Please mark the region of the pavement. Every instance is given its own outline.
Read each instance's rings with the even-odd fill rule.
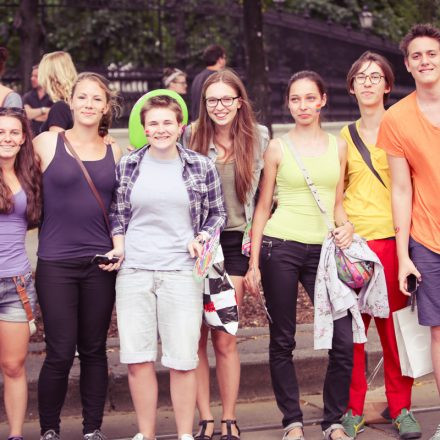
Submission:
[[[280,421],[281,417],[273,398],[268,362],[268,352],[269,336],[267,327],[239,329],[237,340],[241,359],[241,380],[237,415],[244,432],[242,439],[281,439]],[[327,365],[327,350],[313,351],[313,324],[298,325],[296,337],[297,345],[293,355],[301,391],[302,406],[307,424],[306,438],[322,438],[320,428],[317,423],[322,413],[322,386]],[[118,439],[132,437],[136,432],[136,422],[127,382],[127,367],[119,363],[119,340],[111,337],[108,341],[109,375],[109,388],[105,419],[103,428],[109,438]],[[416,381],[413,390],[413,407],[419,412],[417,417],[423,422],[424,438],[429,438],[440,420],[439,396],[432,375],[428,375]],[[26,439],[30,440],[38,438],[37,385],[38,376],[44,357],[44,343],[32,343],[26,363],[29,387],[29,398],[25,429]],[[76,358],[70,374],[68,394],[63,409],[63,433],[62,440],[68,440],[81,436],[81,407],[79,395],[79,362]],[[175,429],[169,394],[169,372],[157,362],[157,371],[159,386],[158,438],[175,438]],[[381,368],[370,387],[366,411],[371,422],[383,421],[379,414],[386,407],[383,385],[383,371]],[[367,377],[371,374],[381,357],[381,346],[373,324],[369,332],[366,347]],[[396,437],[390,424],[382,424],[372,423],[362,435],[361,440],[378,440]],[[215,379],[215,357],[210,343],[209,355],[212,383],[212,401],[218,403],[214,409],[217,420],[220,416],[219,395]],[[33,267],[36,261],[33,256],[36,246],[36,233],[32,230],[28,236],[27,246]],[[7,427],[4,421],[0,426],[0,435],[7,436]],[[0,414],[4,414],[3,402],[0,402]],[[0,393],[4,382],[0,377]]]

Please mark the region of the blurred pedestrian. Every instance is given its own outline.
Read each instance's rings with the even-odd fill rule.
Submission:
[[[420,427],[410,411],[413,378],[402,376],[393,321],[392,312],[401,309],[407,305],[407,297],[399,291],[398,278],[398,265],[391,207],[391,178],[385,151],[376,147],[378,130],[385,111],[384,104],[392,89],[394,81],[392,66],[382,55],[367,51],[353,63],[347,76],[347,86],[349,93],[356,97],[361,116],[355,123],[342,127],[341,136],[348,144],[347,166],[344,208],[357,233],[367,240],[368,245],[377,255],[383,265],[386,277],[390,316],[386,318],[375,318],[376,327],[379,334],[383,349],[385,390],[390,414],[401,438],[417,438],[421,436]],[[354,438],[362,431],[365,423],[363,411],[367,389],[365,357],[365,344],[354,344],[354,362],[350,390],[350,400],[342,423],[349,435]],[[362,315],[367,331],[372,317],[367,314]]]
[[[206,67],[199,73],[195,77],[192,82],[191,89],[191,116],[192,120],[196,120],[199,116],[199,112],[201,103],[200,102],[203,85],[206,79],[215,72],[225,68],[226,64],[226,53],[224,47],[217,45],[210,45],[203,51],[203,61]]]
[[[69,374],[77,348],[80,364],[80,391],[83,408],[83,432],[85,440],[104,440],[101,427],[108,383],[108,370],[106,350],[106,340],[115,298],[115,272],[107,272],[108,266],[97,266],[101,259],[94,256],[108,253],[113,248],[107,216],[116,182],[115,166],[122,154],[117,144],[105,145],[103,138],[109,127],[116,108],[115,96],[109,88],[108,81],[98,74],[85,72],[81,74],[71,88],[70,110],[73,115],[73,127],[64,133],[44,132],[34,139],[35,150],[40,159],[43,173],[43,196],[44,216],[39,235],[38,258],[36,273],[36,287],[43,318],[46,346],[46,355],[38,380],[38,403],[42,440],[55,440],[60,438],[60,413],[66,397]],[[68,150],[68,144],[90,175],[91,184],[77,161]]]
[[[378,136],[377,145],[386,151],[391,172],[392,196],[392,203],[399,268],[399,288],[405,295],[410,295],[407,276],[415,276],[420,284],[416,292],[419,323],[431,328],[431,354],[437,386],[440,393],[440,298],[437,291],[440,281],[440,206],[438,199],[440,188],[440,174],[438,170],[440,157],[440,29],[428,24],[419,24],[412,27],[399,45],[404,56],[405,67],[415,80],[416,90],[394,105],[384,114]],[[431,439],[440,440],[440,424]]]
[[[0,82],[0,107],[13,107],[20,108],[23,106],[21,98],[19,94],[15,92],[10,88],[5,86]],[[4,47],[0,47],[0,79],[5,71],[6,62],[9,54],[8,50]]]
[[[54,103],[50,109],[47,118],[43,123],[40,129],[41,132],[50,131],[54,131],[58,132],[68,130],[73,127],[73,121],[72,114],[69,103],[73,86],[77,78],[77,73],[70,55],[66,52],[59,51],[45,54],[40,62],[38,69],[38,83],[46,92]]]
[[[345,213],[342,204],[347,148],[345,141],[323,131],[320,122],[320,113],[328,100],[323,79],[314,71],[301,71],[292,76],[287,87],[286,102],[296,125],[287,134],[270,142],[264,157],[264,170],[260,194],[253,220],[251,256],[245,282],[247,289],[258,295],[260,277],[262,281],[268,310],[271,317],[269,359],[273,388],[278,406],[283,414],[284,439],[303,439],[303,416],[300,408],[299,389],[292,354],[295,347],[296,309],[299,280],[313,302],[316,276],[323,242],[328,234],[327,226],[292,152],[293,148],[304,162],[308,172],[319,191],[319,197],[328,210],[327,214],[336,225],[334,232],[336,246],[347,248],[352,240],[354,230]],[[352,367],[353,345],[352,319],[350,313],[343,317],[333,321],[333,332],[332,347],[329,351],[329,363],[323,389],[324,412],[321,424],[325,440],[349,439],[340,421],[347,407]],[[275,183],[278,187],[278,205],[272,216],[271,212]]]
[[[187,77],[186,73],[180,70],[180,69],[168,67],[164,69],[163,75],[163,79],[162,79],[164,87],[168,89],[176,92],[182,95],[186,95],[187,91]]]
[[[123,157],[117,168],[118,184],[111,213],[112,231],[116,256],[124,253],[125,258],[118,275],[116,304],[120,342],[120,361],[128,364],[129,386],[137,417],[139,432],[133,440],[154,440],[155,434],[158,388],[154,365],[157,355],[157,334],[162,343],[162,364],[170,370],[170,391],[179,440],[191,440],[197,392],[196,369],[198,362],[197,352],[203,311],[202,282],[195,280],[192,272],[196,256],[200,255],[202,243],[223,228],[226,216],[223,204],[220,179],[212,162],[205,157],[181,146],[177,141],[181,134],[183,115],[178,102],[169,96],[156,96],[146,101],[141,112],[141,118],[150,144]]]
[[[27,117],[30,121],[32,131],[34,136],[38,135],[40,133],[40,129],[44,121],[46,121],[50,108],[53,104],[47,93],[45,91],[38,83],[38,65],[34,65],[32,69],[30,80],[32,89],[23,96],[23,102]]]
[[[255,198],[263,165],[263,155],[269,141],[269,134],[267,128],[257,124],[245,87],[239,77],[231,70],[226,69],[212,74],[205,82],[202,89],[202,99],[203,105],[200,109],[199,119],[186,129],[184,138],[192,149],[209,157],[214,161],[221,180],[228,220],[225,228],[219,237],[225,260],[225,269],[230,276],[235,288],[238,305],[241,306],[244,294],[243,278],[248,269],[249,257],[249,248],[245,245],[251,234],[251,225],[255,204]],[[236,340],[236,337],[219,330],[210,331],[216,357],[216,370],[222,403],[221,440],[234,440],[239,438],[239,429],[237,425],[235,408],[239,389],[240,375],[240,363]],[[207,350],[209,329],[203,324],[199,346],[199,357],[200,361],[197,371],[198,393],[197,404],[200,415],[200,430],[194,439],[199,440],[210,439],[214,432],[214,421],[210,406],[209,368]]]
[[[32,278],[31,267],[26,253],[25,244],[26,230],[38,225],[41,213],[41,173],[32,146],[31,133],[25,113],[22,109],[0,107],[0,114],[0,322],[0,366],[3,376],[3,389],[5,410],[9,426],[9,440],[23,440],[23,426],[27,405],[27,383],[25,367],[25,360],[28,350],[30,331],[29,321],[34,325],[32,320],[36,302],[36,296]]]

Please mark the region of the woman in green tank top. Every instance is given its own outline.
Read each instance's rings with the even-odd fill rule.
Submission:
[[[347,146],[344,141],[323,131],[320,125],[320,111],[326,104],[327,98],[322,78],[315,72],[301,71],[291,77],[287,90],[287,105],[296,124],[284,137],[271,141],[264,156],[265,164],[260,196],[253,219],[252,247],[248,273],[244,279],[247,289],[257,294],[258,284],[261,277],[269,313],[273,321],[270,325],[270,367],[273,387],[278,406],[283,413],[284,439],[304,440],[302,413],[299,404],[299,391],[292,356],[295,347],[296,309],[299,280],[313,301],[315,279],[320,256],[321,244],[329,231],[290,149],[294,145],[317,188],[321,199],[326,206],[329,216],[333,215],[336,226],[334,232],[337,245],[343,248],[349,246],[354,230],[345,213],[342,205]],[[346,409],[352,369],[353,344],[351,314],[334,322],[333,348],[329,352],[329,364],[323,390],[324,406],[324,416],[321,424],[326,439],[349,439],[339,422]],[[271,217],[272,200],[275,184],[278,188],[278,206]]]

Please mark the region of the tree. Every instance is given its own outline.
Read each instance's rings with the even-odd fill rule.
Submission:
[[[270,92],[267,71],[266,57],[264,48],[262,7],[261,0],[243,0],[243,10],[244,30],[247,53],[246,60],[246,64],[248,88],[249,94],[254,104],[255,109],[259,115],[262,123],[268,127],[271,127]]]

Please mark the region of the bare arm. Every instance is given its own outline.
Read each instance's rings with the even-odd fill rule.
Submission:
[[[39,135],[33,139],[33,144],[35,153],[38,157],[40,161],[41,167],[41,171],[44,172],[52,160],[55,154],[56,145],[57,139],[57,134],[48,132],[44,132]]]
[[[336,189],[334,212],[334,216],[336,227],[334,233],[336,245],[342,248],[350,247],[354,231],[354,226],[348,221],[348,217],[343,206],[345,172],[347,160],[347,145],[345,141],[341,139],[338,139],[338,146],[340,166],[340,177]]]
[[[412,208],[412,185],[410,169],[407,160],[403,157],[399,157],[387,155],[392,177],[392,207],[394,223],[396,234],[396,240],[397,252],[399,263],[399,285],[400,289],[404,294],[409,295],[407,291],[406,278],[409,274],[414,274],[421,281],[421,276],[409,256],[408,248],[411,222]]]
[[[65,130],[64,128],[57,126],[54,125],[49,127],[49,131],[54,132],[64,132]]]
[[[249,269],[244,280],[246,289],[252,293],[257,294],[261,277],[259,269],[259,263],[260,251],[263,233],[264,228],[270,216],[272,205],[277,172],[279,164],[282,158],[282,151],[278,140],[271,140],[264,155],[264,169],[260,186],[260,194],[253,218],[251,236],[252,241],[250,258],[249,263]]]
[[[46,120],[47,118],[49,108],[45,107],[37,108],[32,108],[30,105],[26,104],[24,106],[27,118],[33,120],[39,121],[42,122]]]

